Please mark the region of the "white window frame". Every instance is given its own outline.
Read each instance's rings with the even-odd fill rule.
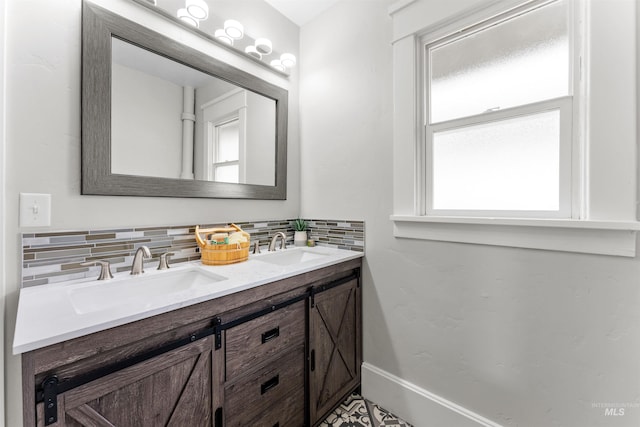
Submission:
[[[579,192],[581,187],[580,178],[581,162],[572,162],[572,158],[581,157],[580,137],[572,129],[579,125],[580,117],[572,112],[579,109],[580,101],[579,72],[574,65],[580,61],[581,50],[573,48],[578,38],[575,22],[576,18],[573,2],[567,1],[569,52],[569,95],[557,98],[439,122],[431,124],[429,107],[430,99],[429,50],[444,45],[473,33],[481,31],[552,3],[559,0],[536,0],[443,37],[427,34],[420,37],[420,65],[419,72],[421,88],[421,101],[419,106],[423,120],[423,132],[420,138],[425,147],[419,150],[424,155],[423,163],[419,167],[419,189],[423,184],[425,189],[418,194],[419,214],[434,216],[472,216],[522,218],[579,218],[581,211],[579,204],[581,198]],[[555,110],[560,112],[560,166],[559,189],[560,203],[558,211],[490,210],[449,210],[433,208],[433,133],[514,118]]]
[[[216,180],[216,172],[218,167],[238,165],[238,184],[243,182],[242,178],[244,175],[244,162],[241,162],[242,157],[242,145],[240,139],[240,137],[242,122],[239,114],[214,123],[210,123],[210,131],[209,133],[212,137],[210,141],[211,147],[210,151],[212,156],[210,160],[209,180],[214,181]],[[238,160],[222,161],[218,161],[219,153],[219,132],[221,127],[233,122],[237,122],[239,130],[238,151]]]
[[[235,119],[239,119],[239,158],[237,162],[239,165],[239,183],[246,183],[246,141],[247,107],[246,90],[239,88],[207,102],[200,107],[203,115],[203,132],[206,139],[206,143],[203,157],[200,161],[205,177],[200,179],[206,179],[213,182],[215,175],[215,167],[217,152],[217,126],[226,123]]]
[[[636,234],[640,227],[636,218],[637,162],[636,154],[637,96],[629,89],[639,78],[635,62],[635,32],[640,20],[632,3],[624,2],[616,3],[614,8],[584,0],[572,0],[574,26],[571,36],[580,36],[575,41],[573,95],[583,97],[572,109],[573,125],[571,167],[571,216],[567,218],[553,218],[499,217],[487,214],[468,216],[426,213],[426,151],[423,103],[422,56],[425,41],[435,41],[517,8],[542,3],[537,0],[497,0],[489,2],[450,2],[437,7],[427,0],[399,0],[388,9],[393,19],[393,82],[394,104],[393,157],[393,213],[391,217],[395,238],[402,238],[492,245],[632,257],[636,255]],[[606,64],[619,64],[615,68]]]

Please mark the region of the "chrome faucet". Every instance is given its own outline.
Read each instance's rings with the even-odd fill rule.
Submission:
[[[143,245],[143,246],[139,247],[135,253],[132,264],[131,271],[130,275],[138,275],[144,273],[144,269],[143,258],[151,258],[151,254],[149,248]]]
[[[286,238],[286,234],[283,232],[276,232],[274,236],[272,238],[269,245],[268,250],[269,251],[275,251],[275,247],[279,236],[280,238],[281,236],[281,242],[280,249],[282,250],[286,249],[285,242]]]

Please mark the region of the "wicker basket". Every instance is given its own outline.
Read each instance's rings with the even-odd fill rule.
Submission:
[[[195,237],[198,245],[201,251],[201,260],[204,265],[226,265],[246,261],[249,255],[250,240],[250,236],[234,223],[228,228],[210,228],[202,229],[196,226],[195,231]],[[205,233],[205,239],[208,234],[223,233],[231,233],[237,231],[243,233],[247,238],[247,242],[232,244],[211,244],[203,239],[200,233]]]

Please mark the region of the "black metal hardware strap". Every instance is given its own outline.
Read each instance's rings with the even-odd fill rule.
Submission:
[[[239,325],[258,318],[270,313],[286,307],[295,303],[303,300],[308,297],[308,292],[306,292],[298,296],[285,301],[271,306],[256,312],[247,315],[226,323],[220,325],[220,328],[224,330],[232,328]]]
[[[55,375],[49,377],[44,381],[42,387],[43,387],[44,417],[45,425],[49,425],[54,423],[58,421],[57,406],[57,393],[58,379]]]
[[[308,292],[311,300],[311,307],[315,307],[315,295],[330,289],[340,286],[353,280],[358,280],[358,286],[360,275],[358,268],[357,272],[338,280],[327,283],[327,284],[311,287]]]
[[[185,338],[170,343],[152,350],[95,370],[82,375],[60,381],[57,383],[56,392],[60,394],[106,376],[110,374],[124,369],[189,344],[212,335],[215,333],[215,326],[196,333],[192,334]],[[44,402],[45,388],[44,386],[40,390],[36,390],[36,403]],[[46,378],[43,384],[45,386],[50,379],[56,375]]]

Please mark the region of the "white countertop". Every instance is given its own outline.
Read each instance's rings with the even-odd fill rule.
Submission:
[[[281,253],[294,256],[296,251],[305,251],[308,256],[287,266],[265,261],[274,252],[251,255],[248,261],[225,266],[204,266],[200,261],[176,264],[168,270],[160,271],[147,267],[144,275],[133,277],[127,272],[115,274],[114,280],[98,281],[92,278],[31,287],[22,289],[20,294],[13,348],[13,353],[18,354],[128,323],[293,276],[346,261],[362,257],[364,253],[321,246],[310,248],[290,248]],[[177,289],[164,290],[167,286],[171,287],[171,276],[181,277],[196,276],[199,280],[192,285],[185,285]],[[153,284],[154,295],[141,295],[138,283],[148,284],[158,279],[162,281]]]

